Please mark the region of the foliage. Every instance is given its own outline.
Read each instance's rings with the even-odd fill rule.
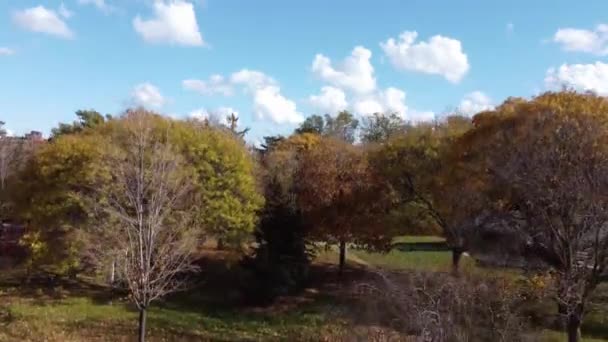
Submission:
[[[16,216],[27,226],[28,232],[22,241],[30,250],[30,264],[38,266],[51,266],[56,272],[64,273],[81,267],[82,253],[82,236],[78,232],[89,224],[87,213],[83,208],[82,200],[77,193],[90,187],[94,182],[94,176],[100,167],[99,162],[104,144],[96,136],[86,136],[66,135],[40,147],[18,176],[11,190]]]
[[[309,133],[331,137],[353,143],[356,138],[356,133],[359,123],[349,111],[341,111],[334,117],[326,113],[325,116],[313,115],[307,118],[295,132],[296,134]]]
[[[364,118],[360,133],[362,142],[367,143],[379,143],[387,141],[404,129],[405,123],[399,115],[395,113],[387,114],[376,113],[369,117]]]
[[[255,234],[257,246],[252,257],[245,257],[243,264],[250,274],[244,281],[244,291],[249,294],[248,298],[253,298],[259,303],[267,303],[279,295],[284,295],[301,289],[308,279],[311,251],[308,245],[309,231],[297,206],[295,188],[295,179],[299,165],[299,160],[304,152],[314,147],[320,143],[320,139],[317,135],[309,133],[302,133],[286,139],[267,139],[269,147],[260,154],[260,162],[263,169],[262,178],[266,200],[264,208],[260,211],[260,222]]]
[[[35,264],[58,265],[63,262],[75,266],[86,248],[86,228],[90,228],[88,213],[83,208],[83,204],[77,193],[92,186],[93,175],[100,169],[103,150],[110,147],[109,138],[121,132],[125,120],[118,118],[73,134],[61,135],[38,150],[19,176],[13,190],[17,217],[26,224],[29,232],[24,241],[32,246],[36,243],[38,251],[47,251],[35,259]],[[170,140],[197,176],[191,179],[195,190],[191,199],[197,204],[197,211],[194,218],[200,230],[217,235],[223,235],[236,238],[253,231],[257,218],[256,213],[262,203],[255,177],[254,161],[241,141],[229,133],[189,122],[168,119],[150,113],[148,119],[152,122],[154,138],[160,142]],[[67,256],[68,252],[74,255]]]
[[[52,129],[51,134],[54,139],[62,135],[78,133],[84,130],[94,128],[102,124],[108,120],[112,119],[111,115],[108,114],[104,116],[98,112],[92,109],[90,110],[77,110],[75,114],[79,118],[71,124],[60,123],[58,127]]]
[[[484,165],[491,181],[490,192],[497,209],[512,216],[511,225],[516,231],[530,256],[540,259],[555,272],[557,284],[557,298],[566,318],[571,341],[577,339],[576,332],[582,321],[585,305],[590,294],[597,287],[600,278],[608,269],[608,233],[606,229],[608,200],[605,195],[608,191],[608,149],[608,102],[605,98],[590,94],[582,94],[567,91],[558,93],[547,93],[531,100],[508,103],[476,119],[476,126],[468,138],[475,142],[474,146],[485,146],[476,154],[483,155]]]
[[[462,246],[463,242],[459,235],[460,227],[466,224],[476,207],[472,205],[474,197],[469,178],[451,156],[454,140],[469,128],[470,121],[460,117],[449,117],[445,121],[432,124],[420,124],[408,127],[385,143],[371,150],[370,159],[373,166],[390,184],[396,195],[396,206],[388,218],[388,223],[405,230],[400,233],[433,235],[438,234],[444,235],[452,246]]]
[[[312,227],[311,236],[316,239],[330,243],[340,243],[341,252],[340,265],[342,270],[346,242],[353,243],[362,247],[384,249],[390,244],[392,237],[390,230],[384,229],[382,217],[390,205],[391,198],[390,191],[385,183],[369,165],[365,152],[361,147],[351,145],[344,141],[331,138],[323,138],[322,142],[302,154],[296,178],[296,199],[298,207],[303,213],[306,224]]]

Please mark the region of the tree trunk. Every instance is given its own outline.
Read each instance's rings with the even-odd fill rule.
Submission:
[[[146,312],[146,308],[142,308],[140,309],[139,318],[139,337],[138,341],[141,342],[145,342],[146,324],[147,313]]]
[[[567,329],[568,337],[568,342],[579,342],[581,339],[581,332],[580,330],[581,320],[579,316],[575,314],[570,314],[568,317]]]
[[[346,255],[346,242],[343,240],[341,240],[339,246],[339,275],[342,275],[345,263]]]
[[[115,276],[116,260],[114,259],[113,258],[111,267],[110,282],[110,286],[113,287],[114,287],[115,281]]]
[[[567,322],[567,306],[560,302],[558,302],[557,305],[558,314],[555,320],[555,328],[558,330],[564,331],[566,330],[568,325]]]
[[[460,262],[463,252],[463,250],[459,248],[453,248],[452,251],[452,272],[455,276],[460,274]]]

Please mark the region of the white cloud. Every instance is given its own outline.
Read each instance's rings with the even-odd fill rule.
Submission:
[[[286,98],[282,95],[277,81],[264,73],[256,70],[243,69],[233,73],[228,78],[221,75],[214,75],[210,77],[208,81],[194,80],[185,80],[181,82],[185,89],[196,91],[204,95],[218,94],[231,95],[235,86],[245,90],[245,93],[253,97],[253,109],[257,117],[261,119],[268,119],[278,124],[292,124],[302,122],[304,119],[301,113],[297,111],[297,107],[295,102]]]
[[[218,94],[226,96],[229,96],[233,95],[233,88],[232,84],[221,75],[216,75],[211,76],[208,81],[197,80],[195,79],[186,80],[182,81],[182,85],[185,89],[189,90],[194,91],[202,95],[214,95]]]
[[[370,115],[376,113],[395,113],[404,118],[406,117],[408,109],[405,103],[406,95],[404,91],[393,87],[389,87],[383,91],[356,99],[353,108],[354,112],[361,115]]]
[[[453,83],[457,83],[461,81],[470,68],[467,55],[463,52],[461,42],[458,40],[438,35],[431,37],[428,42],[423,41],[416,43],[418,33],[414,31],[406,31],[401,33],[398,40],[390,37],[386,42],[379,44],[393,65],[398,69],[403,70],[416,71],[424,73],[441,75],[449,81]]]
[[[593,91],[601,95],[608,95],[608,64],[599,61],[593,64],[564,64],[557,68],[549,68],[546,74],[545,83],[548,88],[558,88],[563,86],[572,87],[578,90],[589,91]]]
[[[67,19],[73,16],[73,12],[67,9],[67,8],[63,2],[62,2],[59,7],[58,12],[62,17]]]
[[[362,94],[373,92],[376,88],[376,80],[374,76],[374,69],[370,60],[372,55],[371,51],[361,46],[358,46],[353,49],[350,56],[346,57],[340,65],[334,66],[329,58],[321,54],[316,55],[312,64],[312,72],[322,80],[336,87],[350,90]]]
[[[330,114],[332,115],[346,109],[348,105],[344,91],[338,88],[333,87],[329,86],[325,86],[321,88],[321,94],[317,95],[313,95],[309,97],[309,101],[312,106],[316,109],[320,111],[324,114]]]
[[[134,28],[142,37],[146,42],[155,43],[166,43],[190,46],[200,46],[204,45],[203,39],[199,30],[193,4],[182,0],[155,0],[154,5],[155,17],[150,19],[143,19],[139,16],[135,17],[133,24]]]
[[[16,51],[10,48],[4,47],[0,47],[0,56],[7,56],[14,55]]]
[[[43,5],[14,12],[12,17],[14,22],[21,28],[34,32],[38,32],[47,34],[62,38],[69,39],[74,37],[74,33],[70,29],[65,22],[61,19],[59,14],[53,10],[46,9]]]
[[[254,111],[259,119],[269,119],[278,124],[297,124],[305,120],[302,113],[298,112],[295,103],[281,95],[279,86],[265,86],[256,90],[254,94]]]
[[[246,86],[249,90],[253,90],[277,84],[277,82],[271,77],[259,71],[246,69],[243,69],[239,71],[232,74],[230,78],[230,82],[236,85],[241,85]]]
[[[160,92],[160,91],[157,87],[150,83],[143,83],[134,87],[134,88],[131,94],[131,99],[135,105],[146,107],[159,108],[163,106],[166,102],[166,100]]]
[[[494,108],[492,101],[487,95],[480,91],[474,91],[464,96],[459,105],[458,110],[461,114],[471,116],[483,111],[490,110]]]
[[[239,112],[234,109],[230,107],[219,107],[219,108],[208,110],[210,109],[202,108],[190,112],[188,116],[194,119],[200,120],[204,120],[208,119],[212,121],[220,123],[224,125],[230,125],[227,119],[232,113],[238,118],[240,116]]]
[[[384,109],[383,105],[375,98],[367,98],[358,100],[354,103],[353,108],[354,112],[361,115],[370,115],[376,113],[383,113]]]
[[[92,5],[94,6],[101,11],[105,13],[108,13],[114,10],[115,8],[109,4],[104,1],[106,0],[78,0],[79,5]]]
[[[436,118],[436,114],[432,111],[424,111],[410,110],[409,112],[408,110],[408,115],[407,119],[412,122],[426,122],[434,120]]]
[[[568,51],[586,52],[598,55],[608,55],[608,25],[604,24],[599,24],[594,31],[584,29],[566,28],[558,29],[553,38],[554,42],[559,44],[563,50]]]

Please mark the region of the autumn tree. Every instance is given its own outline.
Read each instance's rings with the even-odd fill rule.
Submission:
[[[443,235],[453,254],[453,270],[457,272],[461,256],[467,249],[465,233],[474,223],[478,216],[479,202],[474,188],[479,185],[468,176],[451,155],[452,145],[457,138],[470,128],[470,119],[455,116],[446,118],[444,122],[424,123],[406,127],[399,133],[380,146],[375,147],[370,154],[370,159],[374,169],[382,175],[390,185],[395,195],[395,205],[389,216],[392,220],[391,225],[397,225],[396,229],[401,229],[402,234],[436,234]]]
[[[85,189],[90,189],[100,166],[107,138],[122,131],[125,121],[117,118],[73,134],[64,134],[41,146],[17,177],[13,199],[16,217],[27,226],[28,233],[22,242],[29,248],[31,267],[44,267],[60,274],[85,270],[84,266],[91,264],[90,258],[98,259],[99,250],[95,250],[96,244],[90,241],[90,216],[78,195]],[[208,236],[224,236],[231,240],[252,233],[257,223],[257,211],[263,203],[255,177],[254,161],[241,140],[229,132],[204,125],[196,125],[189,121],[173,120],[147,112],[156,141],[170,140],[174,149],[194,171],[191,179],[192,191],[190,200],[197,205],[192,218],[197,228]],[[90,266],[99,267],[96,261]]]
[[[608,118],[608,102],[605,98],[590,94],[582,94],[567,91],[556,93],[547,93],[528,101],[508,102],[494,110],[476,118],[476,128],[470,133],[477,142],[479,156],[485,161],[486,172],[491,183],[489,199],[494,199],[496,208],[512,217],[510,226],[515,228],[523,243],[528,256],[540,259],[555,274],[557,285],[557,300],[560,312],[565,318],[569,341],[578,341],[587,300],[597,286],[608,267],[608,196]]]
[[[340,253],[339,260],[339,269],[342,274],[345,262],[347,242],[370,248],[383,248],[390,241],[390,237],[382,228],[377,214],[383,213],[389,197],[387,189],[369,166],[366,156],[361,147],[351,145],[345,141],[332,138],[324,138],[323,141],[304,153],[301,158],[296,178],[296,199],[306,221],[313,231],[312,236],[324,241],[338,244]]]
[[[266,201],[259,213],[260,217],[259,223],[254,235],[257,245],[251,257],[245,257],[243,264],[252,278],[245,285],[245,292],[258,302],[266,303],[277,296],[301,289],[305,285],[308,278],[312,252],[310,244],[310,229],[305,223],[302,213],[298,206],[295,185],[302,154],[320,143],[321,138],[317,134],[303,133],[293,135],[287,138],[279,137],[266,137],[265,142],[258,151],[260,170],[260,179]]]
[[[7,183],[11,177],[15,175],[30,155],[30,150],[23,138],[17,137],[9,136],[4,128],[4,122],[0,122],[0,201],[0,220],[3,221],[9,219],[10,194],[8,190],[8,185]]]

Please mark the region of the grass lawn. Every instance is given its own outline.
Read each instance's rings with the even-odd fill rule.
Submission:
[[[232,309],[212,308],[203,304],[198,307],[194,301],[183,305],[184,297],[176,302],[170,302],[154,306],[148,312],[149,341],[251,341],[282,340],[290,338],[301,340],[317,340],[320,334],[333,328],[327,322],[327,310],[322,303],[310,303],[289,311],[278,314]],[[64,298],[52,298],[48,296],[30,297],[17,293],[4,292],[3,301],[8,302],[3,308],[2,327],[0,331],[0,341],[131,341],[135,339],[138,313],[129,305],[122,302],[100,302],[90,297],[73,296],[63,293]]]
[[[336,249],[327,249],[319,255],[315,267],[324,271],[313,288],[295,296],[286,296],[268,308],[246,307],[231,299],[231,293],[238,285],[238,277],[222,263],[205,265],[207,277],[198,288],[151,307],[148,316],[148,341],[341,341],[352,332],[377,327],[353,322],[349,317],[357,314],[346,298],[336,296],[343,282],[336,282],[335,268],[338,258]],[[51,342],[102,341],[135,341],[138,312],[123,298],[109,296],[108,289],[96,285],[88,286],[89,282],[63,283],[59,285],[22,287],[14,280],[0,282],[0,341],[47,341]],[[364,272],[369,267],[397,270],[449,271],[451,263],[451,253],[445,251],[372,253],[351,248],[347,253],[349,263],[358,265],[350,269],[351,273]],[[608,341],[608,283],[600,286],[593,297],[582,330],[585,341]],[[476,266],[472,257],[463,257],[462,268],[464,272],[488,272],[516,277],[522,274],[507,270],[490,270]],[[550,330],[544,325],[538,325],[536,340],[549,342],[566,340],[563,333]],[[535,317],[552,317],[555,313],[555,304],[550,300],[532,308]],[[441,239],[434,237],[403,237],[398,242],[435,242]],[[10,278],[4,272],[2,280]]]

